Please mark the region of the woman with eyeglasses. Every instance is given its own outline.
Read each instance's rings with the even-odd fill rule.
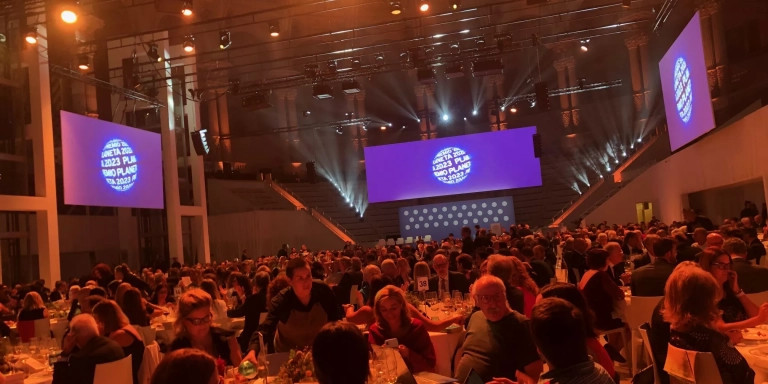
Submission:
[[[212,319],[211,306],[212,299],[210,295],[201,289],[191,289],[183,294],[178,302],[177,317],[174,326],[176,333],[176,337],[171,344],[170,351],[185,348],[193,348],[201,350],[207,353],[217,360],[217,365],[220,369],[224,366],[239,364],[242,359],[240,349],[236,339],[233,334],[219,328],[211,326]]]
[[[729,331],[740,330],[746,328],[750,328],[768,321],[768,303],[763,303],[759,307],[752,302],[740,288],[738,282],[738,277],[735,271],[731,270],[731,258],[729,254],[719,249],[710,247],[699,254],[699,263],[701,267],[712,275],[723,290],[723,295],[716,305],[722,311],[721,320],[717,328],[722,332],[735,333]]]

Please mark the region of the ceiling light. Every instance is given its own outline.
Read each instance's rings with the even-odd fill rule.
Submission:
[[[309,117],[311,115],[311,111],[310,110],[307,110],[303,111],[303,116],[305,117]]]
[[[68,24],[73,24],[77,22],[78,18],[77,9],[77,2],[70,2],[64,6],[60,14],[61,20]]]
[[[450,9],[454,11],[458,10],[461,6],[461,4],[459,0],[454,0],[449,3],[450,5]]]
[[[476,111],[478,110],[474,109],[472,111],[472,115],[475,116],[476,116],[478,112]]]
[[[220,49],[227,49],[231,44],[231,35],[229,31],[220,31],[220,43],[219,45]]]
[[[329,85],[322,83],[318,83],[313,86],[313,97],[317,99],[328,99],[333,97],[332,93],[332,89]]]
[[[25,41],[29,44],[37,44],[37,40],[38,36],[37,33],[36,28],[32,27],[25,33],[24,37]]]
[[[78,56],[78,68],[81,70],[88,70],[90,67],[90,61],[88,55],[84,53],[83,53],[79,55]]]
[[[426,12],[429,11],[430,7],[429,1],[427,0],[420,0],[419,10],[422,12]]]
[[[623,0],[622,5],[622,7],[627,8],[631,7],[631,0]]]
[[[393,15],[398,15],[402,13],[402,10],[401,5],[399,1],[393,1],[391,2],[390,3],[390,13]]]
[[[181,11],[182,15],[186,16],[190,16],[193,14],[192,5],[192,0],[184,0],[182,3]]]
[[[190,53],[194,51],[195,49],[194,37],[190,36],[188,36],[184,42],[183,45],[183,49],[186,53]]]
[[[514,106],[512,106],[509,111],[514,114],[515,113],[517,113],[518,109]]]
[[[589,39],[585,39],[580,41],[580,50],[583,52],[587,52],[589,49]]]
[[[280,35],[279,24],[280,23],[275,22],[271,22],[269,25],[269,33],[271,37],[277,37]]]
[[[386,131],[387,127],[383,125],[380,127],[381,132],[382,131]]]
[[[442,116],[442,120],[444,121],[448,121],[450,118],[451,117],[447,114],[443,114]]]
[[[153,43],[151,43],[148,48],[147,51],[147,56],[153,61],[157,62],[161,62],[162,58],[159,54],[157,44]]]
[[[336,127],[336,133],[341,135],[342,133],[343,135],[343,127],[340,125]]]

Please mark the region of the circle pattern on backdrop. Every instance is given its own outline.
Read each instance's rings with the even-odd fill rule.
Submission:
[[[138,171],[138,160],[131,146],[126,142],[120,139],[112,139],[105,144],[101,152],[101,158],[100,162],[102,175],[107,184],[113,189],[120,192],[124,192],[129,190],[134,186],[137,179]]]
[[[676,60],[674,71],[674,79],[675,101],[678,114],[681,119],[684,123],[688,123],[692,115],[693,102],[692,85],[690,71],[687,62],[681,57]]]
[[[470,173],[471,167],[471,157],[467,152],[460,148],[456,147],[447,147],[438,152],[433,159],[432,164],[432,171],[435,177],[444,184],[457,184],[465,180]]]

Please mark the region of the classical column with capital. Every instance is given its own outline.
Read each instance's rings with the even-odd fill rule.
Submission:
[[[727,85],[725,80],[727,77],[727,55],[722,22],[721,1],[717,0],[704,0],[698,2],[697,7],[701,16],[702,41],[703,43],[709,84],[712,92],[712,96],[716,103],[722,103],[726,100],[718,97],[726,91]]]
[[[630,66],[631,80],[633,95],[633,101],[636,113],[641,113],[645,108],[645,102],[643,94],[643,76],[639,48],[642,37],[638,35],[625,39],[625,45],[628,49]]]

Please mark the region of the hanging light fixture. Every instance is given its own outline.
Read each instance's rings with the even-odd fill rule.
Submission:
[[[269,33],[271,37],[277,37],[280,35],[279,24],[280,23],[274,22],[270,22],[269,27]]]
[[[226,49],[231,46],[231,35],[229,31],[220,31],[220,42],[219,46],[221,50]]]
[[[192,5],[192,0],[185,0],[182,2],[182,6],[181,11],[182,15],[187,16],[187,17],[192,16],[193,12]]]
[[[194,37],[192,36],[188,36],[184,42],[183,45],[183,49],[186,53],[190,53],[194,51],[195,49]]]
[[[89,69],[90,69],[90,61],[89,57],[86,53],[82,53],[78,55],[78,68],[81,70],[85,71]]]
[[[77,8],[78,4],[77,2],[66,2],[60,14],[61,20],[68,24],[73,24],[77,22],[78,18]]]
[[[580,40],[580,50],[583,52],[588,52],[589,50],[589,45],[590,39]]]
[[[30,29],[25,33],[24,38],[27,43],[33,45],[38,43],[38,35],[35,27],[30,27]]]
[[[430,7],[429,1],[427,0],[420,0],[419,9],[421,12],[425,12],[429,11]]]
[[[401,1],[391,1],[390,4],[390,13],[393,15],[398,15],[402,13],[402,8],[400,2]]]

